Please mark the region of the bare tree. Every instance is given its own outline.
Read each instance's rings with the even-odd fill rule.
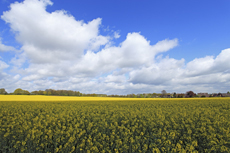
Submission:
[[[162,90],[161,93],[162,93],[162,97],[165,98],[167,96],[167,92],[164,90]]]

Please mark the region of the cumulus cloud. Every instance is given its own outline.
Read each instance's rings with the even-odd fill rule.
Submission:
[[[166,57],[165,59],[161,59],[160,62],[152,64],[151,66],[147,67],[142,67],[141,69],[137,69],[130,72],[130,79],[129,81],[136,84],[141,83],[143,84],[162,85],[170,83],[174,78],[177,78],[182,74],[183,70],[184,63],[184,59],[178,60],[172,58]]]
[[[16,39],[23,45],[22,48],[32,63],[56,63],[62,60],[76,60],[84,54],[84,50],[89,49],[93,50],[97,49],[101,45],[105,45],[109,40],[109,38],[101,35],[99,35],[99,31],[98,29],[101,23],[101,18],[98,18],[86,23],[82,21],[77,21],[74,17],[62,10],[57,11],[49,13],[46,10],[47,5],[52,5],[52,2],[48,0],[25,0],[24,2],[20,3],[17,2],[10,5],[10,10],[3,13],[1,17],[5,22],[9,24],[11,28],[16,34]]]
[[[194,76],[199,75],[210,74],[214,73],[221,72],[229,71],[230,69],[230,62],[229,64],[230,58],[230,49],[224,49],[226,50],[222,50],[220,54],[215,58],[213,57],[215,56],[207,56],[203,58],[197,58],[188,63],[186,69],[187,70],[186,74],[189,76]]]
[[[188,90],[215,91],[218,89],[225,90],[230,86],[229,82],[230,68],[230,49],[223,50],[217,57],[209,56],[194,59],[186,64],[184,59],[176,59],[168,57],[157,56],[178,46],[178,39],[167,39],[156,42],[151,42],[140,33],[136,32],[128,33],[125,39],[118,46],[114,46],[112,40],[120,37],[119,32],[114,32],[114,36],[104,36],[100,34],[99,28],[102,23],[102,19],[98,18],[87,22],[77,20],[70,14],[63,10],[59,10],[52,12],[46,11],[46,7],[54,4],[49,0],[26,0],[20,3],[16,2],[10,5],[10,9],[4,12],[1,17],[10,27],[15,34],[16,39],[21,45],[21,52],[16,54],[10,61],[12,75],[2,71],[10,66],[6,63],[0,60],[0,68],[1,74],[0,86],[10,90],[20,87],[29,91],[49,88],[60,89],[78,90],[85,93],[127,94],[131,93],[152,92],[159,92],[164,89],[170,91],[186,92]],[[4,45],[0,42],[0,51],[8,51],[14,48]]]
[[[203,58],[197,58],[190,62],[186,64],[184,59],[177,60],[172,58],[166,57],[167,58],[162,58],[155,62],[150,66],[144,66],[138,69],[134,69],[129,72],[129,79],[128,81],[131,85],[127,88],[130,88],[130,92],[134,90],[134,88],[130,86],[134,85],[137,87],[144,85],[145,92],[154,91],[160,91],[164,89],[170,92],[175,92],[173,91],[181,92],[185,92],[189,90],[193,90],[196,92],[225,92],[229,90],[230,83],[230,68],[229,63],[230,59],[229,57],[230,53],[230,49],[226,49],[221,51],[219,55],[215,57],[211,56],[207,56]]]

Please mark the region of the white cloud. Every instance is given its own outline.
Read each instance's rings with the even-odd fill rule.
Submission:
[[[230,49],[223,50],[215,59],[213,56],[207,56],[203,58],[197,58],[190,62],[185,65],[183,59],[181,60],[170,59],[167,57],[163,59],[160,59],[160,62],[153,65],[149,67],[144,67],[141,69],[137,69],[131,72],[130,73],[130,82],[137,84],[147,84],[145,85],[151,84],[155,86],[165,86],[161,89],[168,89],[172,91],[177,91],[179,90],[184,92],[190,90],[194,90],[198,92],[226,92],[229,87],[230,66],[228,61],[230,61],[229,55],[230,53]]]
[[[166,58],[161,60],[159,63],[155,63],[153,64],[149,67],[142,67],[141,69],[137,69],[130,72],[130,79],[129,81],[136,84],[143,84],[162,85],[169,84],[172,80],[173,79],[178,77],[182,74],[183,70],[182,68],[184,65],[184,59],[178,60],[166,57]]]
[[[16,34],[16,39],[23,45],[22,49],[25,52],[32,63],[56,63],[62,60],[76,60],[84,54],[84,50],[89,49],[95,50],[101,45],[105,45],[110,38],[100,35],[98,29],[101,23],[101,19],[99,18],[93,20],[85,24],[83,21],[78,21],[72,16],[68,14],[63,10],[61,10],[50,13],[46,11],[46,6],[53,4],[48,0],[25,0],[24,2],[20,3],[17,2],[10,5],[10,10],[3,13],[1,17],[5,22],[9,24],[11,28]]]
[[[118,32],[114,32],[114,38],[116,39],[120,38],[120,36]]]
[[[216,57],[215,61],[214,65],[215,63],[214,69],[218,72],[220,72],[230,70],[230,61],[229,63],[230,59],[230,48],[227,49],[223,50],[222,50],[220,54]]]
[[[14,55],[16,56],[12,58],[10,62],[11,63],[17,68],[21,67],[26,61],[27,57],[26,59],[26,54],[24,53],[19,53]]]
[[[201,91],[215,91],[219,90],[223,91],[229,89],[230,61],[230,49],[223,50],[217,57],[209,56],[194,59],[186,64],[184,59],[179,60],[169,57],[157,56],[160,54],[178,46],[178,39],[165,39],[154,44],[145,38],[141,33],[133,32],[127,34],[126,39],[117,46],[112,46],[112,39],[121,37],[118,32],[114,32],[114,36],[110,37],[101,35],[99,29],[101,25],[102,19],[98,18],[88,22],[78,21],[71,15],[62,10],[51,12],[46,12],[46,6],[54,4],[48,0],[25,0],[24,2],[11,4],[9,11],[4,12],[1,18],[10,25],[11,30],[15,32],[16,40],[22,44],[21,52],[16,54],[11,60],[10,64],[12,64],[11,71],[14,76],[2,71],[10,66],[6,63],[0,60],[0,86],[12,91],[19,87],[28,90],[43,90],[48,88],[78,90],[84,93],[94,93],[123,94],[149,92],[159,92],[164,89],[169,92],[172,91],[185,92],[188,90]],[[0,50],[5,51],[14,50],[9,46],[5,46],[0,42]]]
[[[106,48],[97,53],[91,52],[88,51],[82,58],[79,62],[73,65],[70,69],[71,72],[77,72],[78,74],[96,76],[94,75],[98,75],[102,73],[107,73],[115,70],[118,68],[122,69],[124,68],[128,68],[141,67],[145,65],[151,65],[157,52],[164,51],[166,50],[166,46],[170,49],[178,44],[176,39],[172,40],[164,40],[163,43],[159,42],[155,45],[150,45],[150,42],[146,40],[143,36],[138,33],[129,33],[124,41],[117,47],[114,46]],[[162,48],[159,46],[162,45]]]
[[[214,57],[212,56],[207,56],[203,58],[197,58],[187,64],[187,75],[199,75],[208,73],[213,67],[214,65]]]
[[[106,83],[111,83],[109,82],[118,83],[123,83],[127,80],[126,79],[125,75],[109,75],[104,78],[101,78],[101,82],[102,81]]]
[[[186,74],[189,76],[193,76],[206,74],[210,74],[220,72],[229,71],[230,69],[230,49],[226,49],[222,51],[221,52],[215,59],[213,56],[207,56],[203,58],[197,58],[187,64],[187,66],[186,70],[187,70]]]

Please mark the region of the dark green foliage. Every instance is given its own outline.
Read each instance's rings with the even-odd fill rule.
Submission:
[[[23,89],[19,88],[15,90],[13,94],[16,95],[30,95],[30,92],[26,90],[21,90]]]
[[[176,98],[177,97],[175,91],[173,94],[173,98]]]
[[[0,94],[5,94],[3,95],[7,94],[6,90],[3,88],[0,89]]]

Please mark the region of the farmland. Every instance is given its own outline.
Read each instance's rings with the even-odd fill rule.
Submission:
[[[110,98],[77,97],[27,96],[17,96],[7,95],[8,97],[0,95],[0,152],[230,152],[230,98],[216,98],[164,99]]]

